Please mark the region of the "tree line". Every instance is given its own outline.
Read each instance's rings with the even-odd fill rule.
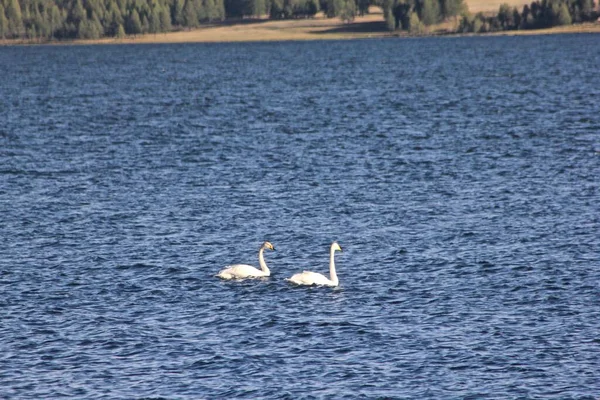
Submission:
[[[467,12],[467,7],[463,0],[383,0],[383,6],[384,16],[388,29],[392,31],[399,29],[411,31],[417,31],[421,30],[423,26],[433,25],[449,18],[456,17]]]
[[[595,9],[594,0],[536,0],[529,5],[525,5],[520,13],[516,7],[511,8],[508,4],[501,5],[497,15],[488,17],[481,13],[474,15],[463,14],[459,28],[460,32],[476,32],[474,33],[524,29],[539,29],[597,20],[599,14]]]
[[[95,39],[103,37],[122,37],[126,35],[167,32],[176,29],[192,29],[206,23],[222,21],[228,18],[260,17],[267,15],[273,19],[308,18],[322,10],[328,17],[339,17],[351,21],[355,15],[367,13],[371,0],[0,0],[0,39],[56,40],[65,39]]]
[[[345,21],[352,21],[356,15],[367,14],[370,4],[382,7],[387,27],[391,32],[400,29],[419,32],[426,26],[433,25],[451,18],[457,20],[459,32],[485,32],[515,29],[534,29],[594,20],[598,17],[593,0],[536,0],[529,5],[524,6],[522,11],[503,4],[496,16],[487,16],[481,13],[470,15],[464,0],[0,0],[0,39],[21,39],[42,41],[68,39],[95,39],[105,37],[123,37],[127,35],[167,32],[178,29],[193,29],[203,24],[221,21],[230,18],[259,17],[267,15],[272,19],[310,18],[321,11],[328,17],[339,17]]]
[[[416,32],[421,31],[424,26],[430,26],[451,18],[460,18],[458,32],[472,32],[479,33],[505,30],[528,29],[538,29],[583,22],[594,21],[599,17],[599,13],[595,10],[594,0],[536,0],[529,5],[525,5],[520,13],[516,7],[511,8],[508,4],[501,5],[496,16],[487,16],[482,13],[470,14],[463,0],[383,0],[384,16],[389,30],[393,31],[398,29]]]

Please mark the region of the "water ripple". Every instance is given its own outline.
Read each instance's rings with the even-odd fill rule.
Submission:
[[[0,268],[0,398],[151,399],[244,398],[318,399],[325,398],[522,398],[591,399],[597,395],[599,375],[600,263],[598,180],[599,172],[597,55],[594,35],[474,38],[251,44],[0,48],[0,61],[11,65],[0,85],[0,200],[2,252]],[[267,239],[278,249],[265,255],[273,276],[255,281],[222,282],[213,275],[232,262],[257,263],[257,247]],[[292,287],[283,279],[305,269],[328,273],[328,246],[335,238],[345,250],[335,256],[341,284],[338,288]]]

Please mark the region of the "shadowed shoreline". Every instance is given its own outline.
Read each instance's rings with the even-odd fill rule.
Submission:
[[[323,35],[338,33],[346,33],[350,34],[355,33],[385,33],[390,36],[392,35],[387,29],[384,21],[371,21],[369,22],[354,23],[349,23],[338,26],[330,29],[313,31],[314,34]]]

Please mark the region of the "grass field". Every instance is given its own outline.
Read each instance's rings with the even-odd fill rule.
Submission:
[[[467,0],[466,3],[471,13],[484,12],[484,13],[491,12],[497,13],[499,9],[500,5],[504,4],[504,3],[508,4],[511,8],[516,6],[521,13],[524,5],[529,4],[533,1],[531,0],[471,0]]]
[[[173,32],[165,34],[148,35],[120,40],[124,42],[132,40],[138,43],[151,42],[155,43],[164,42],[212,42],[269,41],[302,40],[337,39],[365,38],[390,35],[385,28],[382,13],[376,13],[357,18],[353,23],[347,24],[343,23],[338,19],[330,19],[320,16],[310,19],[306,19],[275,21],[264,19],[245,19],[236,23],[229,22],[206,26],[196,30]]]

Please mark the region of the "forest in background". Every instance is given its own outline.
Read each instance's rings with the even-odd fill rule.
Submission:
[[[439,23],[446,19],[460,15],[458,32],[469,32],[480,33],[522,29],[538,29],[584,22],[594,21],[598,16],[593,0],[538,0],[524,6],[522,10],[505,4],[500,6],[496,16],[488,16],[481,12],[474,15],[470,14],[464,3],[460,1],[428,0],[384,0],[383,10],[389,30],[403,29],[416,33],[424,32],[425,27]]]
[[[371,0],[0,0],[0,38],[15,39],[97,39],[103,37],[122,37],[128,35],[168,32],[174,30],[198,28],[202,25],[223,21],[227,19],[236,20],[249,17],[262,18],[266,15],[271,19],[311,18],[321,11],[328,17],[340,17],[346,20],[351,20],[357,15],[367,13]]]
[[[503,4],[496,15],[492,16],[481,13],[472,16],[463,0],[0,0],[0,39],[17,39],[43,42],[68,39],[94,39],[153,33],[169,32],[175,30],[194,29],[207,24],[251,17],[255,18],[286,19],[310,18],[321,12],[328,17],[350,22],[358,15],[364,15],[372,5],[381,7],[388,31],[403,30],[418,34],[426,31],[427,27],[449,20],[455,20],[458,32],[489,32],[516,29],[535,29],[595,20],[599,15],[593,0],[536,0],[520,9]]]
[[[599,15],[593,0],[545,0],[532,2],[530,6],[526,4],[520,12],[517,7],[512,8],[506,4],[501,5],[496,16],[487,16],[480,12],[475,15],[465,14],[460,22],[459,32],[469,32],[480,33],[512,30],[541,29],[578,23],[596,21]]]

